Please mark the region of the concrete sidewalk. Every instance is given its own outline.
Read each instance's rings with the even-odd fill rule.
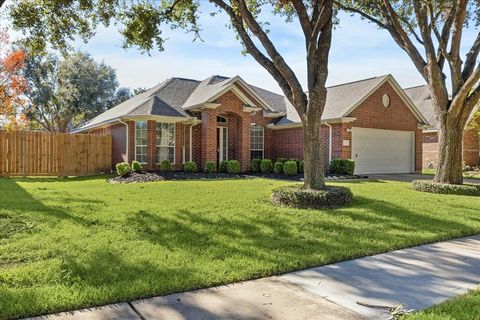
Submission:
[[[421,310],[474,288],[480,283],[480,235],[448,241],[357,259],[278,276],[229,285],[142,300],[97,308],[41,317],[34,319],[90,319],[94,320],[117,319],[244,319],[384,319],[390,315],[385,310],[360,306],[358,302],[370,305],[395,306],[402,303],[406,309]]]

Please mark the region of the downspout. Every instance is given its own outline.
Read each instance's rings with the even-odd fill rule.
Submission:
[[[125,125],[126,129],[126,158],[126,162],[129,162],[129,128],[128,123],[124,122],[121,120],[119,120],[119,122]]]
[[[193,123],[191,126],[190,124],[189,139],[189,160],[192,161],[192,144],[193,146],[192,139],[192,128],[194,125]]]
[[[185,147],[186,149],[185,143],[186,145],[185,130],[185,126],[182,122],[182,164],[184,164],[186,159],[185,158],[186,154]]]
[[[325,125],[329,128],[329,155],[328,153],[329,165],[332,159],[332,139],[332,126],[326,122],[325,121]]]

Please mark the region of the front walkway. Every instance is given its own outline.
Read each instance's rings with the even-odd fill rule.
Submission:
[[[403,304],[406,309],[423,309],[465,292],[469,289],[475,288],[480,282],[480,235],[401,250],[391,252],[267,278],[229,285],[154,298],[70,313],[43,317],[35,319],[133,319],[320,319],[385,319],[390,315],[383,309],[362,306],[358,303],[374,306],[392,306]]]

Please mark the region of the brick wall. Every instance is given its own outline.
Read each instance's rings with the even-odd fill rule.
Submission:
[[[436,132],[428,132],[423,134],[423,142],[422,146],[423,152],[423,168],[435,168],[437,163],[438,149],[438,137]]]

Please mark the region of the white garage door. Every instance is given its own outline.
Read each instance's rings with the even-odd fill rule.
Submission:
[[[355,172],[357,174],[390,173],[409,173],[414,171],[414,132],[362,128],[352,127],[352,159],[356,161]]]

